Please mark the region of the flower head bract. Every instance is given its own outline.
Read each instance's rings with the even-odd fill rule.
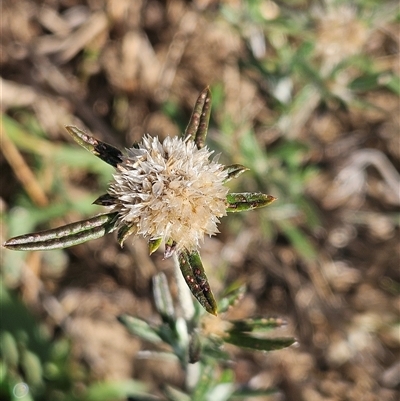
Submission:
[[[222,166],[204,144],[207,132],[211,106],[211,94],[208,87],[199,94],[190,121],[182,137],[168,137],[161,143],[158,138],[145,135],[141,142],[123,152],[88,135],[77,127],[67,126],[66,128],[76,142],[92,153],[115,168],[114,176],[106,194],[99,197],[94,203],[110,208],[108,213],[51,230],[19,236],[8,240],[3,246],[15,250],[47,250],[67,247],[100,237],[113,231],[117,231],[117,239],[121,246],[129,235],[141,236],[148,240],[150,253],[155,252],[163,241],[165,245],[164,258],[176,253],[183,276],[192,293],[200,303],[209,313],[216,314],[217,306],[206,276],[198,251],[205,235],[215,235],[218,231],[219,219],[229,212],[238,212],[266,206],[276,200],[273,196],[257,193],[229,193],[223,183],[242,174],[247,168],[240,165]]]

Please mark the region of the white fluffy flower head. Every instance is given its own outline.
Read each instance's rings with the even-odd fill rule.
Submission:
[[[220,217],[226,215],[226,197],[228,190],[223,184],[228,175],[223,165],[214,160],[209,160],[212,152],[205,147],[199,150],[193,141],[167,137],[162,143],[156,138],[146,135],[136,147],[127,150],[127,154],[118,166],[108,192],[115,199],[114,210],[118,212],[118,225],[131,227],[130,233],[140,235],[149,240],[163,239],[165,241],[176,243],[176,249],[192,251],[198,248],[205,235],[215,235],[218,231],[217,226]]]

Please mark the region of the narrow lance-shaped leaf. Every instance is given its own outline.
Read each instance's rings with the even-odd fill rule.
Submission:
[[[77,143],[87,150],[107,163],[115,167],[122,161],[122,152],[118,149],[87,134],[83,131],[75,126],[65,126],[68,132]]]
[[[252,319],[238,320],[229,322],[232,324],[232,328],[230,331],[234,332],[238,332],[267,331],[280,327],[286,324],[284,320],[280,318],[254,318]]]
[[[200,94],[197,100],[194,108],[188,125],[183,136],[188,139],[188,137],[196,143],[198,149],[202,148],[204,145],[208,129],[208,127],[211,111],[211,90],[207,86]]]
[[[150,255],[152,255],[160,246],[162,242],[162,238],[158,238],[156,239],[152,239],[148,241],[149,256]]]
[[[174,323],[176,321],[175,312],[171,295],[168,284],[167,279],[164,273],[159,273],[153,277],[153,291],[156,308],[162,318],[164,322],[170,323]]]
[[[188,353],[189,359],[189,363],[195,363],[199,361],[200,360],[202,347],[200,336],[199,332],[196,330],[191,333],[190,337]]]
[[[249,170],[249,168],[239,164],[233,164],[235,165],[230,165],[225,167],[224,170],[227,171],[228,175],[226,179],[225,178],[225,182],[227,182],[235,178],[237,178],[243,173]]]
[[[199,375],[199,379],[191,395],[191,400],[197,400],[195,401],[204,400],[210,400],[214,398],[206,397],[211,393],[210,389],[216,388],[215,387],[218,382],[218,379],[216,375],[216,366],[215,362],[208,359],[207,363],[201,364],[201,374]]]
[[[125,225],[119,228],[117,234],[117,240],[121,248],[122,248],[125,241],[130,235],[132,235],[136,234],[138,229],[136,224],[131,224],[133,225]]]
[[[116,199],[111,195],[107,193],[98,197],[94,202],[93,200],[93,204],[104,206],[111,206],[115,204],[116,203]]]
[[[64,248],[79,244],[90,240],[99,238],[114,230],[116,222],[117,213],[111,213],[95,216],[95,217],[70,224],[57,228],[36,233],[32,233],[12,238],[3,244],[5,247],[12,250],[47,250]]]
[[[236,288],[228,289],[229,290],[220,301],[219,304],[219,311],[222,312],[226,312],[229,308],[229,307],[233,305],[243,297],[246,291],[246,286],[244,285],[240,285],[240,286]]]
[[[182,251],[178,256],[180,268],[184,278],[190,290],[195,297],[208,313],[215,315],[217,314],[217,305],[209,284],[198,252],[196,251],[190,253],[186,251]]]
[[[277,199],[273,196],[260,193],[231,193],[227,195],[227,212],[239,212],[251,210],[267,206]]]
[[[270,351],[277,350],[288,347],[294,344],[296,341],[295,339],[290,337],[286,338],[262,338],[242,332],[230,332],[229,335],[224,338],[225,342],[241,347],[261,351]]]
[[[129,315],[124,314],[119,316],[118,315],[118,320],[127,328],[130,333],[152,343],[160,343],[162,340],[158,333],[156,329],[151,326],[143,320]]]

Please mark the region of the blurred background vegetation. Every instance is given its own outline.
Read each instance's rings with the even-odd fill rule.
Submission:
[[[72,123],[116,147],[129,147],[147,132],[162,138],[183,132],[199,91],[209,84],[214,99],[207,145],[221,155],[223,164],[240,163],[252,169],[228,184],[236,191],[261,191],[279,198],[270,208],[224,218],[218,237],[205,240],[201,253],[214,293],[219,300],[228,290],[247,285],[238,302],[219,316],[202,318],[199,337],[220,334],[227,320],[277,316],[288,323],[277,329],[278,337],[295,336],[299,346],[266,353],[242,350],[233,346],[224,346],[223,364],[213,365],[201,372],[204,387],[184,397],[192,373],[173,360],[152,358],[152,337],[130,335],[128,315],[156,325],[161,321],[152,297],[152,277],[163,271],[176,304],[177,289],[171,260],[162,260],[162,252],[148,257],[146,244],[138,240],[120,249],[113,235],[59,252],[13,252],[1,249],[0,399],[9,400],[151,400],[151,394],[174,400],[221,400],[250,398],[245,394],[258,394],[258,400],[317,401],[397,400],[400,393],[400,250],[399,243],[400,207],[399,7],[397,1],[270,0],[146,0],[2,0],[1,4],[1,185],[0,190],[1,242],[12,236],[71,222],[104,211],[90,203],[104,192],[113,170],[71,141],[63,126]]]

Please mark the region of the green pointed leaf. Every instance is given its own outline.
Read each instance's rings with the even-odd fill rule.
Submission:
[[[293,338],[262,338],[242,332],[229,332],[228,336],[224,338],[225,342],[238,346],[242,348],[246,348],[259,351],[270,351],[277,350],[288,347],[294,344],[297,341]]]
[[[209,284],[198,252],[196,251],[190,253],[187,251],[182,251],[178,256],[180,268],[184,278],[188,286],[192,293],[206,311],[213,315],[217,315],[217,305]]]
[[[128,330],[132,334],[139,337],[144,340],[154,343],[158,343],[162,342],[162,339],[156,330],[143,320],[135,317],[123,314],[125,315],[119,315],[118,319]]]
[[[38,386],[43,384],[43,374],[42,363],[38,355],[34,353],[28,349],[22,349],[20,357],[20,363],[25,375],[27,382],[34,386]]]
[[[87,150],[107,163],[115,167],[122,161],[123,157],[122,152],[118,149],[91,136],[87,134],[83,131],[75,126],[65,126],[68,132],[77,143]]]
[[[117,236],[117,240],[122,249],[123,245],[123,244],[127,238],[131,235],[132,235],[136,234],[137,230],[137,225],[135,224],[131,225],[125,225],[121,227],[118,231]]]
[[[151,255],[156,251],[157,251],[160,246],[162,242],[162,238],[156,238],[158,239],[153,239],[148,241],[149,256],[150,255]]]
[[[208,337],[206,342],[204,341],[202,349],[202,353],[206,358],[210,358],[215,360],[226,361],[231,360],[231,356],[225,349],[224,351],[224,346],[223,339],[219,337]]]
[[[249,168],[239,164],[233,164],[235,165],[230,165],[225,167],[224,170],[227,171],[228,175],[226,179],[225,178],[225,182],[227,182],[235,178],[237,178],[243,173],[249,170]]]
[[[216,370],[215,362],[213,363],[202,364],[201,368],[201,374],[196,386],[193,391],[191,399],[195,401],[207,400],[210,389],[214,387],[217,381]]]
[[[364,91],[362,92],[371,91],[377,89],[380,85],[380,79],[382,75],[381,73],[367,73],[363,75],[356,78],[348,84],[348,88],[352,90],[353,91]]]
[[[96,216],[92,218],[70,224],[57,228],[36,233],[32,233],[12,238],[4,243],[5,247],[12,250],[46,250],[66,248],[72,246],[91,240],[99,238],[108,233],[112,232],[115,228],[117,213],[109,213]]]
[[[226,211],[229,212],[239,212],[251,210],[267,206],[273,202],[277,199],[273,196],[260,193],[231,193],[227,195],[227,201],[228,205]]]
[[[231,306],[235,304],[238,300],[242,298],[246,290],[246,286],[244,285],[240,285],[239,283],[235,282],[229,287],[225,290],[223,298],[219,301],[219,310],[221,313],[226,312],[229,308]]]
[[[197,100],[194,108],[188,125],[184,133],[184,137],[194,141],[199,149],[203,147],[204,145],[207,133],[211,110],[211,93],[209,87],[206,87],[200,94]]]
[[[229,331],[236,332],[251,332],[256,330],[259,331],[268,331],[282,326],[286,324],[285,320],[278,318],[252,318],[254,319],[239,320],[230,322],[232,325],[232,329]]]

